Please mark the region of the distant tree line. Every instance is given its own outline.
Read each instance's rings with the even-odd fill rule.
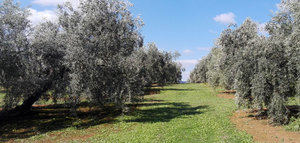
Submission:
[[[201,83],[208,83],[215,87],[220,86],[229,89],[235,89],[236,93],[237,105],[241,106],[259,109],[259,114],[267,114],[272,122],[278,124],[285,124],[289,122],[289,110],[286,105],[288,97],[300,96],[300,0],[281,0],[280,8],[266,25],[266,29],[268,33],[267,37],[258,33],[258,25],[250,19],[246,19],[242,25],[238,27],[234,26],[223,31],[209,55],[200,60],[196,67],[191,73],[190,78],[190,82]],[[268,108],[267,113],[262,108]]]
[[[4,111],[16,111],[23,113],[31,109],[32,105],[42,97],[51,92],[53,100],[67,98],[66,102],[71,103],[74,110],[83,97],[91,102],[99,105],[103,105],[107,103],[113,103],[122,110],[126,109],[125,103],[135,102],[137,96],[142,94],[145,87],[150,86],[155,83],[162,85],[169,83],[178,83],[181,79],[181,66],[174,61],[179,54],[161,51],[152,43],[143,48],[143,39],[140,32],[143,22],[138,18],[134,18],[128,9],[128,3],[118,0],[97,0],[81,1],[79,6],[75,7],[68,3],[58,6],[58,23],[45,22],[33,27],[28,19],[30,14],[28,9],[23,8],[12,0],[4,0],[0,6],[0,87],[4,87],[6,94],[4,100]]]

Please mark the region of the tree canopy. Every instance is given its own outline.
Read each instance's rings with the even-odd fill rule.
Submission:
[[[267,36],[258,34],[257,24],[250,19],[246,19],[242,25],[238,27],[230,27],[222,32],[210,54],[199,62],[191,74],[191,82],[207,82],[214,86],[221,86],[227,89],[232,89],[236,90],[236,100],[238,105],[243,107],[256,108],[260,110],[259,114],[265,114],[264,108],[268,109],[267,113],[272,122],[278,124],[285,124],[289,122],[289,118],[290,112],[286,105],[288,97],[299,96],[300,51],[299,42],[299,10],[300,6],[299,1],[287,1],[283,0],[280,5],[281,8],[267,24],[266,29],[270,35]]]
[[[21,113],[28,111],[35,102],[50,92],[53,99],[67,99],[66,102],[72,103],[73,110],[82,99],[84,99],[99,105],[103,105],[107,103],[114,103],[116,107],[126,111],[125,104],[129,102],[135,102],[137,96],[142,94],[145,87],[155,83],[163,85],[169,83],[178,83],[181,79],[181,66],[174,61],[178,54],[167,52],[159,51],[155,44],[149,44],[147,48],[143,47],[143,40],[140,30],[143,24],[140,18],[134,18],[128,8],[128,3],[117,0],[97,0],[81,1],[79,7],[73,7],[69,2],[58,6],[58,23],[49,22],[45,22],[33,27],[28,20],[29,12],[27,8],[22,8],[12,0],[4,0],[0,6],[0,86],[4,88],[6,93],[4,111],[21,111]]]

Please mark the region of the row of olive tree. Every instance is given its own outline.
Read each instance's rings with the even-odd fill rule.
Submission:
[[[170,83],[178,83],[181,81],[182,77],[182,70],[181,65],[173,61],[179,56],[179,53],[176,52],[176,53],[160,51],[154,43],[149,43],[147,46],[136,51],[137,52],[133,55],[136,55],[138,60],[136,61],[142,61],[142,65],[141,67],[143,70],[144,83],[148,86],[152,84],[156,84],[163,85]]]
[[[285,124],[289,122],[289,110],[286,105],[287,98],[291,96],[299,96],[300,92],[299,88],[300,84],[300,45],[300,31],[299,27],[300,21],[300,3],[298,0],[292,1],[287,1],[283,0],[281,4],[281,8],[265,27],[270,36],[263,36],[258,34],[257,24],[249,19],[246,19],[240,27],[227,29],[223,31],[216,44],[216,48],[214,48],[209,55],[200,61],[192,73],[190,78],[192,82],[207,82],[214,86],[221,86],[227,89],[235,89],[236,93],[237,105],[246,107],[255,108],[260,110],[259,115],[267,113],[262,108],[268,108],[267,114],[274,123]]]
[[[196,83],[204,83],[208,82],[207,75],[208,70],[208,66],[207,65],[209,61],[210,55],[206,56],[208,57],[205,57],[198,62],[200,63],[198,63],[190,74],[189,82]]]
[[[58,6],[58,23],[46,22],[34,27],[31,26],[28,17],[30,14],[28,9],[22,8],[11,0],[4,0],[0,6],[0,86],[6,88],[4,111],[19,111],[24,112],[30,110],[33,104],[49,91],[51,91],[55,99],[66,98],[71,102],[75,109],[77,104],[84,97],[95,103],[102,105],[106,103],[115,103],[120,109],[125,109],[125,103],[135,101],[135,97],[142,94],[144,87],[156,83],[162,84],[171,83],[178,83],[181,79],[181,66],[175,63],[176,54],[158,51],[154,44],[150,44],[147,48],[143,48],[143,39],[140,33],[140,29],[143,24],[141,20],[133,17],[128,8],[128,3],[117,0],[97,0],[81,1],[79,7],[74,7],[69,3]]]

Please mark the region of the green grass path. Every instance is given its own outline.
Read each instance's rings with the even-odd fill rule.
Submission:
[[[229,117],[236,108],[234,101],[227,99],[222,99],[215,96],[217,93],[211,88],[203,84],[180,84],[176,85],[168,86],[162,89],[160,94],[145,96],[146,101],[139,104],[138,108],[131,114],[118,117],[113,122],[96,125],[85,129],[79,129],[72,127],[35,136],[25,139],[17,140],[23,142],[55,140],[58,142],[114,142],[112,143],[123,142],[138,143],[163,142],[202,143],[228,142],[231,143],[253,142],[252,137],[244,132],[238,131],[230,121]],[[56,134],[61,134],[58,136],[54,135]]]

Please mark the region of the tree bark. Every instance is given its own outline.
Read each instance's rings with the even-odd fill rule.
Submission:
[[[31,110],[33,104],[40,99],[41,96],[51,88],[52,83],[49,81],[47,82],[46,82],[30,96],[22,103],[23,104],[14,108],[15,109],[0,112],[0,120],[4,119],[5,118],[17,116],[26,114],[27,113]]]
[[[33,96],[31,96],[24,101],[22,105],[18,106],[18,108],[22,111],[29,111],[34,103],[39,100],[41,96],[51,88],[51,82],[47,81],[49,82],[45,82],[41,88],[40,88],[31,95]]]

